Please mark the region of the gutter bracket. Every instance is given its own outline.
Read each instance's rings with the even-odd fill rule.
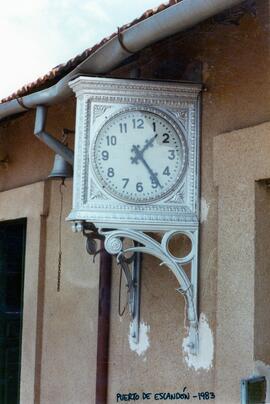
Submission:
[[[124,43],[123,38],[123,32],[118,26],[117,34],[118,40],[121,47],[124,51],[132,55],[132,54],[136,53],[132,51],[127,48]]]
[[[20,106],[26,110],[27,111],[32,110],[30,109],[33,109],[28,107],[24,104],[23,99],[22,97],[18,97],[17,99],[16,97],[16,100]]]

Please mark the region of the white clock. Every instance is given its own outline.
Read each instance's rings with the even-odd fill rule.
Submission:
[[[94,174],[101,188],[114,197],[125,202],[135,204],[148,204],[160,200],[172,192],[183,178],[187,161],[187,148],[186,141],[180,126],[173,117],[155,108],[133,106],[124,108],[110,116],[98,131],[92,145],[91,154],[91,161]]]
[[[139,260],[135,259],[134,268],[128,272],[128,254],[140,252],[151,254],[171,269],[179,283],[179,292],[184,294],[187,302],[187,316],[190,325],[189,338],[189,348],[194,355],[198,352],[197,278],[199,217],[198,199],[199,181],[199,100],[200,86],[186,83],[148,81],[90,77],[79,77],[70,83],[77,97],[75,156],[73,192],[73,207],[68,219],[75,222],[73,227],[75,231],[83,230],[88,239],[104,237],[104,248],[111,254],[116,255],[123,268],[127,280],[133,324],[132,338],[137,342],[139,334],[139,289],[138,284]],[[174,256],[170,248],[171,239],[180,235],[188,237],[192,249],[183,257]],[[158,232],[161,236],[161,242],[151,236],[152,232]],[[124,239],[130,239],[132,247],[125,247]],[[189,276],[183,267],[187,265]]]
[[[198,138],[199,100],[200,86],[180,83],[113,79],[109,78],[81,77],[76,79],[70,84],[76,93],[77,101],[75,156],[73,198],[73,209],[69,216],[70,220],[93,222],[96,227],[116,228],[122,227],[143,230],[168,230],[178,228],[193,228],[198,226],[198,171],[199,167]]]

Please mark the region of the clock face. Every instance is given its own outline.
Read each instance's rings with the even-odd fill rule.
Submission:
[[[157,201],[167,196],[180,182],[186,167],[187,155],[187,148],[185,139],[178,124],[169,116],[161,111],[152,108],[142,107],[128,107],[110,117],[97,133],[91,149],[91,161],[96,178],[102,188],[112,196],[124,202],[136,204],[145,204]]]

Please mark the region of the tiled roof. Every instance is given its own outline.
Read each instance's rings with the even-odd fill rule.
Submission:
[[[1,104],[2,103],[15,99],[51,86],[71,71],[83,61],[86,59],[98,49],[100,48],[111,39],[116,36],[117,36],[118,32],[114,32],[109,36],[104,38],[97,44],[92,47],[86,49],[85,51],[66,62],[55,67],[46,74],[40,77],[36,80],[30,83],[25,85],[17,91],[11,95],[1,100]],[[135,19],[131,22],[126,24],[119,28],[120,32],[125,30],[150,17],[180,2],[182,0],[169,0],[169,2],[165,4],[162,4],[155,8],[145,11],[140,17]]]

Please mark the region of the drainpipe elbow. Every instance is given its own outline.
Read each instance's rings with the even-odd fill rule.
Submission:
[[[47,107],[39,104],[36,108],[36,114],[34,130],[34,135],[40,140],[44,143],[56,153],[60,155],[66,161],[73,166],[74,164],[74,151],[69,148],[50,134],[45,131],[46,122],[47,114]]]

